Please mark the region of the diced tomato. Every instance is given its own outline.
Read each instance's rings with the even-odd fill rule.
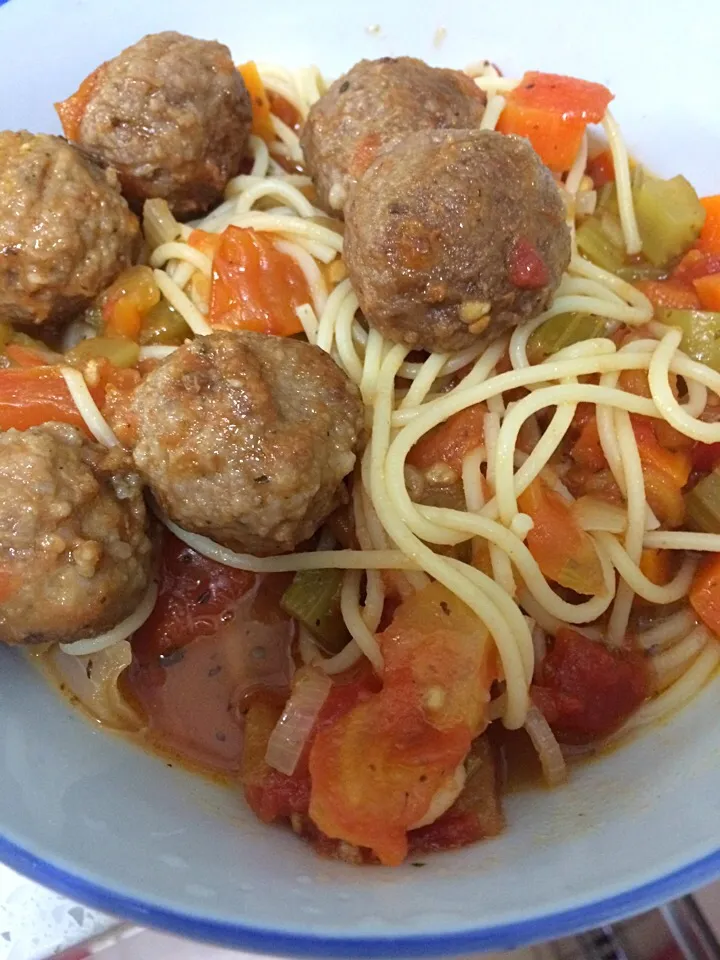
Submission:
[[[700,235],[699,244],[700,249],[708,253],[716,254],[720,254],[720,195],[707,197],[701,198],[701,202],[706,212],[706,219]]]
[[[595,595],[601,593],[604,587],[602,568],[591,537],[578,524],[570,504],[538,477],[517,499],[521,510],[532,518],[533,526],[526,539],[527,546],[545,576],[558,583],[583,595]]]
[[[302,326],[296,314],[296,308],[311,301],[308,284],[304,274],[294,259],[279,250],[268,236],[253,230],[230,226],[224,232],[213,262],[213,278],[209,319],[212,326],[222,329],[247,329],[262,333],[289,336],[302,332]]]
[[[671,527],[676,527],[682,524],[685,512],[684,500],[682,490],[688,481],[692,467],[692,459],[688,450],[670,451],[659,444],[650,419],[634,415],[631,419],[642,465],[647,500],[651,508],[661,522]]]
[[[461,794],[449,810],[433,823],[410,832],[409,838],[411,853],[424,853],[458,848],[500,834],[505,823],[501,805],[500,774],[497,753],[487,733],[474,741],[466,762],[467,778]]]
[[[615,178],[614,163],[611,150],[607,148],[589,159],[587,167],[587,175],[592,179],[594,187],[598,189],[610,182],[614,182]]]
[[[546,285],[549,280],[549,273],[545,263],[534,245],[527,237],[521,236],[516,238],[511,245],[507,260],[508,276],[513,285],[522,289],[537,289]]]
[[[694,247],[685,254],[671,274],[672,279],[685,284],[690,284],[700,278],[720,273],[720,250],[716,253],[708,253]]]
[[[484,419],[487,409],[483,404],[476,404],[458,412],[442,423],[433,428],[418,441],[408,454],[407,462],[418,469],[425,470],[439,463],[443,463],[450,467],[460,476],[464,458],[471,452],[483,443],[484,431]]]
[[[717,635],[720,636],[720,554],[714,554],[704,559],[695,573],[689,596],[691,605],[704,624]]]
[[[636,282],[635,286],[646,295],[654,307],[661,307],[679,309],[700,309],[700,303],[697,293],[692,286],[674,279],[665,280],[645,280]]]
[[[80,129],[88,104],[92,98],[99,83],[102,78],[107,64],[103,64],[82,81],[78,90],[64,101],[55,104],[55,108],[60,119],[64,134],[69,140],[78,141],[80,134]]]
[[[559,631],[538,670],[537,683],[531,689],[532,699],[545,716],[560,742],[583,743],[606,737],[620,727],[650,694],[649,672],[643,657],[635,652],[612,650],[569,629],[564,628]]]
[[[163,535],[159,591],[157,602],[150,616],[132,637],[133,655],[143,664],[155,662],[159,658],[183,647],[195,640],[215,634],[226,615],[231,614],[234,603],[248,591],[255,581],[255,575],[222,565],[199,554],[166,531]]]
[[[708,311],[720,311],[720,274],[716,274],[701,277],[693,281],[693,285],[699,299],[702,309]]]
[[[283,704],[273,692],[264,690],[251,697],[245,720],[242,780],[247,801],[256,814],[266,823],[298,814],[307,814],[310,802],[311,786],[308,758],[311,745],[318,732],[331,727],[357,705],[368,700],[379,688],[379,683],[369,667],[362,666],[333,678],[333,685],[295,771],[291,776],[280,773],[264,761],[270,736],[282,712]],[[309,832],[313,842],[323,837],[313,826]]]
[[[694,470],[704,473],[710,473],[720,461],[720,442],[712,443],[703,443],[698,441],[694,445],[691,452],[691,457]]]
[[[516,134],[528,138],[534,149],[551,170],[561,173],[570,168],[578,152],[587,124],[601,121],[613,96],[603,85],[563,76],[528,71],[519,86],[508,94],[507,102],[497,125],[498,132]]]
[[[302,125],[302,118],[297,108],[282,96],[274,91],[268,89],[267,94],[269,100],[271,112],[277,116],[285,125],[294,130],[299,131]]]
[[[283,702],[270,692],[264,691],[252,699],[245,716],[242,768],[242,779],[245,796],[250,807],[261,820],[268,823],[297,814],[307,814],[310,798],[310,780],[306,765],[299,765],[299,769],[291,776],[283,774],[268,765],[265,760],[269,738],[283,711]]]
[[[581,428],[579,436],[571,448],[570,455],[576,463],[591,470],[596,471],[603,469],[607,463],[600,442],[596,418],[594,414]]]
[[[256,65],[252,60],[239,66],[237,66],[250,96],[252,111],[252,133],[269,142],[275,139],[275,133],[271,117],[271,108],[269,99]]]
[[[23,430],[52,421],[68,423],[88,433],[87,426],[77,407],[59,370],[52,366],[37,366],[24,368],[7,368],[0,371],[0,430],[16,429]],[[90,388],[96,403],[102,401],[102,389]]]
[[[317,732],[309,760],[312,783],[310,816],[322,833],[358,846],[371,848],[383,864],[400,864],[408,850],[407,829],[426,814],[433,797],[467,755],[471,742],[485,727],[490,684],[498,676],[494,646],[475,615],[440,583],[434,583],[401,604],[390,626],[378,638],[385,661],[382,690],[346,713],[339,721]]]

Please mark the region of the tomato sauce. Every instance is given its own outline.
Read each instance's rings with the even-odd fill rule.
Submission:
[[[290,579],[287,575],[257,576],[233,570],[210,561],[168,535],[164,543],[158,603],[151,617],[132,639],[134,661],[122,679],[123,692],[145,717],[148,724],[143,736],[152,747],[213,776],[238,777],[242,758],[242,704],[248,693],[260,688],[287,692],[292,672],[291,649],[295,629],[292,620],[280,610],[279,600]]]

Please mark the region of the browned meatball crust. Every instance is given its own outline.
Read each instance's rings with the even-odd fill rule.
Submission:
[[[524,139],[478,129],[474,131],[428,131],[413,134],[378,158],[358,183],[347,206],[344,257],[361,308],[369,323],[389,339],[429,351],[456,351],[493,338],[546,308],[569,262],[571,247],[563,200],[551,174]]]
[[[140,243],[139,224],[120,194],[115,173],[102,170],[75,147],[58,137],[6,131],[0,133],[0,320],[25,324],[49,324],[67,319],[83,309],[131,263]]]
[[[166,514],[185,529],[203,534],[235,550],[267,555],[286,553],[311,536],[344,496],[343,478],[352,470],[364,413],[357,389],[327,354],[306,342],[247,332],[219,332],[184,345],[162,363],[135,391],[130,419],[135,421],[136,440],[133,452],[135,462]]]
[[[329,211],[341,211],[352,188],[381,150],[393,145],[414,131],[433,129],[464,129],[478,126],[483,115],[486,98],[469,77],[459,71],[432,67],[420,60],[409,57],[387,58],[360,61],[346,74],[336,80],[310,111],[301,136],[305,160],[316,186],[320,203]]]
[[[0,595],[0,641],[11,644],[73,640],[90,637],[108,630],[131,614],[145,594],[152,574],[153,551],[149,538],[141,483],[126,454],[117,449],[109,451],[85,437],[74,427],[55,423],[22,432],[12,429],[0,435],[0,570],[3,574]]]
[[[233,62],[228,47],[217,42],[195,39],[171,31],[147,36],[99,68],[94,75],[90,96],[79,126],[78,143],[119,172],[125,196],[137,210],[147,198],[165,198],[177,217],[187,218],[201,214],[218,202],[229,179],[239,173],[246,151],[251,124],[251,101],[243,80]]]

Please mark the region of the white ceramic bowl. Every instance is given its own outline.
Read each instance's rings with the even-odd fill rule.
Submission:
[[[607,757],[576,772],[565,788],[508,797],[508,830],[499,840],[428,859],[425,868],[359,869],[321,860],[287,831],[260,825],[240,799],[104,733],[73,713],[16,654],[4,648],[0,652],[0,859],[36,879],[93,906],[186,935],[267,952],[319,956],[416,956],[510,947],[602,923],[675,896],[720,875],[720,688],[716,681],[683,713]],[[720,191],[720,122],[716,107],[720,73],[716,48],[720,17],[716,0],[680,5],[674,0],[608,0],[589,9],[571,0],[483,3],[473,0],[363,0],[277,0],[256,4],[215,0],[0,0],[0,128],[58,131],[52,103],[70,93],[91,69],[146,33],[168,28],[229,43],[238,61],[254,58],[298,65],[315,62],[332,76],[364,56],[412,53],[436,63],[460,66],[488,56],[508,73],[537,68],[604,81],[618,94],[614,109],[631,147],[661,173],[685,172],[702,192]],[[439,27],[447,31],[441,46],[434,42]]]

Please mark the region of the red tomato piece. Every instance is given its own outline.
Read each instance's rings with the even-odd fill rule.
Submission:
[[[280,251],[268,236],[253,230],[230,226],[224,232],[213,262],[213,276],[209,320],[212,326],[222,329],[245,329],[262,333],[289,336],[302,332],[302,326],[296,314],[296,308],[311,301],[310,293],[305,275],[292,257]]]
[[[549,281],[549,275],[547,267],[537,250],[528,238],[523,236],[515,239],[511,246],[507,259],[508,275],[510,280],[516,287],[524,289],[536,289],[545,286]]]
[[[537,681],[531,691],[533,701],[544,714],[560,742],[583,743],[606,737],[620,727],[650,694],[650,677],[644,658],[639,654],[622,650],[612,650],[569,629],[560,629],[539,669]]]
[[[132,641],[133,653],[140,663],[146,664],[185,646],[196,639],[213,635],[227,616],[232,616],[233,604],[250,589],[255,581],[253,574],[231,568],[204,557],[166,531],[163,535],[163,542],[159,592],[155,607],[149,618],[134,635]]]

